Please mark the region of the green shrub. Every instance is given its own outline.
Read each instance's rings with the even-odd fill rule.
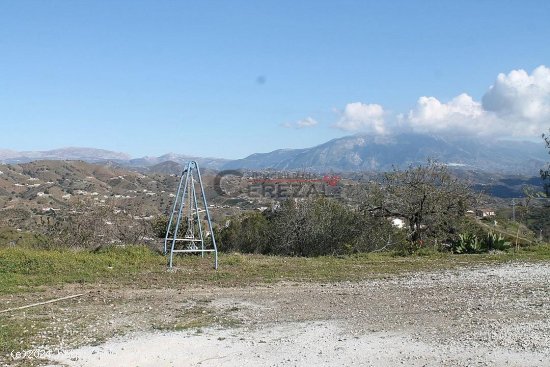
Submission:
[[[452,244],[452,252],[458,254],[467,254],[478,253],[482,252],[482,245],[477,236],[477,235],[470,233],[464,234],[458,234],[458,240]]]
[[[485,249],[489,251],[492,250],[504,251],[510,248],[511,247],[511,243],[505,240],[505,239],[502,235],[490,232],[489,231],[484,239],[484,241],[483,245]]]

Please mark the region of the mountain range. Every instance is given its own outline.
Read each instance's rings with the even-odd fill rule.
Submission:
[[[382,171],[424,162],[429,158],[435,159],[452,167],[491,172],[523,174],[536,174],[548,159],[543,143],[509,140],[486,140],[467,138],[445,138],[433,135],[408,133],[389,136],[378,136],[359,134],[338,138],[310,148],[296,149],[281,149],[266,153],[256,153],[242,159],[232,160],[217,158],[207,158],[171,153],[156,157],[132,158],[124,153],[92,148],[68,148],[36,152],[18,152],[7,150],[0,150],[0,163],[20,163],[38,160],[80,160],[96,163],[108,163],[158,173],[179,173],[185,162],[196,160],[201,167],[214,170],[235,169],[260,170],[264,169],[283,170],[306,170],[324,172]]]
[[[133,158],[129,155],[125,153],[93,148],[69,147],[45,151],[27,151],[19,152],[11,150],[0,149],[0,164],[13,164],[26,163],[39,160],[79,160],[91,163],[109,163],[125,167],[140,168],[149,171],[163,173],[179,173],[184,164],[192,160],[197,161],[201,167],[216,170],[221,169],[224,164],[230,162],[230,160],[217,158],[209,158],[170,153],[155,157],[151,157],[147,156],[139,158]]]
[[[92,148],[68,147],[69,148],[64,148],[45,151],[24,151],[20,152],[11,150],[0,149],[0,162],[5,163],[23,163],[38,160],[81,160],[91,162],[97,162],[110,160],[117,161],[126,161],[131,158],[128,154],[101,149]]]
[[[542,143],[524,141],[502,140],[486,141],[479,139],[456,138],[452,139],[426,134],[407,133],[390,136],[354,135],[335,139],[311,148],[301,149],[284,149],[266,153],[253,154],[243,159],[232,161],[224,165],[224,169],[255,169],[294,170],[303,169],[319,171],[385,171],[397,167],[405,167],[411,164],[423,163],[430,158],[456,168],[507,173],[537,173],[548,157]]]

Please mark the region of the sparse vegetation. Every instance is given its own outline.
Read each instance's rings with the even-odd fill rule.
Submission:
[[[297,200],[289,200],[271,211],[249,214],[235,218],[221,233],[221,248],[225,250],[256,253],[307,256],[332,255],[388,250],[398,250],[404,253],[412,253],[424,247],[444,249],[441,244],[455,241],[464,225],[466,210],[474,204],[475,196],[466,184],[451,175],[446,167],[430,161],[426,166],[411,167],[404,171],[396,170],[385,175],[382,182],[373,182],[355,189],[354,206],[346,205],[327,198],[309,198]],[[401,220],[405,228],[397,228],[390,223],[392,219]]]
[[[158,256],[146,247],[138,246],[131,246],[127,247],[110,247],[96,251],[61,249],[12,248],[0,248],[0,293],[8,293],[28,290],[41,286],[68,283],[87,283],[99,280],[120,279],[118,280],[129,279],[139,271],[155,268],[164,269],[166,263],[163,257]]]
[[[307,256],[338,255],[373,251],[379,249],[393,249],[400,232],[392,227],[389,221],[369,215],[364,215],[358,211],[331,199],[323,198],[307,198],[299,200],[287,200],[278,207],[261,213],[251,213],[234,218],[227,227],[222,229],[220,239],[220,249],[226,251],[237,251],[248,253],[272,254],[290,256]]]
[[[5,356],[12,351],[22,351],[42,346],[58,346],[64,342],[70,345],[97,344],[108,338],[141,328],[163,330],[182,330],[213,325],[232,326],[240,324],[239,318],[234,315],[234,305],[221,313],[215,311],[206,303],[190,300],[190,304],[174,303],[163,312],[147,311],[151,304],[149,299],[134,299],[143,294],[142,290],[166,289],[165,294],[192,287],[243,287],[282,281],[317,282],[354,281],[383,278],[397,274],[458,268],[467,265],[484,265],[517,261],[550,261],[550,245],[523,247],[518,253],[506,252],[490,254],[462,255],[429,251],[425,248],[417,251],[418,256],[401,256],[395,252],[385,252],[342,256],[294,257],[231,253],[220,255],[220,270],[212,271],[211,259],[194,256],[177,257],[175,261],[176,272],[166,271],[166,257],[141,246],[111,247],[96,251],[67,249],[42,249],[19,247],[0,247],[0,298],[16,302],[2,302],[2,309],[34,303],[28,298],[47,300],[61,294],[86,292],[86,302],[74,307],[68,307],[73,301],[55,304],[54,309],[60,309],[64,320],[71,320],[69,329],[59,330],[60,322],[52,312],[44,312],[44,306],[0,315],[0,355]],[[130,314],[140,313],[134,326],[125,326]],[[164,308],[170,297],[157,300]]]
[[[455,237],[463,220],[466,210],[475,204],[475,197],[469,186],[463,181],[451,175],[446,166],[430,161],[425,165],[410,167],[405,171],[396,170],[386,173],[382,182],[370,185],[368,199],[362,203],[363,210],[384,217],[405,219],[407,227],[407,235],[410,251],[414,252],[417,248],[433,243],[450,241]]]
[[[0,248],[0,294],[16,293],[42,289],[46,286],[56,286],[73,283],[81,284],[106,283],[122,287],[147,288],[160,285],[164,287],[209,284],[223,286],[243,285],[287,280],[294,281],[327,281],[356,280],[409,271],[450,268],[468,263],[503,262],[514,260],[529,261],[550,260],[550,245],[526,246],[519,251],[474,255],[453,255],[449,253],[419,251],[419,256],[402,256],[397,252],[387,252],[341,256],[321,256],[313,258],[230,253],[220,255],[220,269],[216,272],[212,270],[211,259],[197,256],[185,256],[175,257],[176,272],[167,272],[165,257],[143,246],[111,247],[97,251],[60,249]]]

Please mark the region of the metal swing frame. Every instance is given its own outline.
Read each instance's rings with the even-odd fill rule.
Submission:
[[[215,261],[214,267],[217,271],[218,265],[218,252],[210,215],[199,167],[196,161],[190,161],[182,172],[175,199],[168,223],[164,243],[164,254],[168,254],[168,247],[170,243],[169,268],[173,267],[173,257],[175,253],[201,253],[202,258],[207,253],[214,253]],[[206,232],[203,235],[203,230],[200,215],[201,212],[205,212],[208,226],[212,242],[213,248],[206,248],[205,243]],[[188,225],[186,233],[182,238],[177,236],[183,217],[186,208]],[[199,201],[197,200],[196,183],[199,184],[204,210],[199,209]],[[195,237],[195,215],[198,226],[199,238]],[[177,243],[187,243],[185,248],[177,248]],[[196,172],[197,180],[193,177]],[[200,248],[196,245],[200,242]]]

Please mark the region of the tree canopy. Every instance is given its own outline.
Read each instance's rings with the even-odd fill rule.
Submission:
[[[386,173],[382,182],[373,185],[371,199],[365,202],[364,210],[386,217],[393,217],[405,219],[408,227],[408,237],[410,242],[414,244],[421,244],[427,236],[437,238],[440,233],[447,234],[453,232],[453,228],[464,216],[466,210],[474,204],[475,198],[468,185],[463,181],[451,174],[446,166],[430,160],[426,165],[412,166],[405,170],[396,170]]]

